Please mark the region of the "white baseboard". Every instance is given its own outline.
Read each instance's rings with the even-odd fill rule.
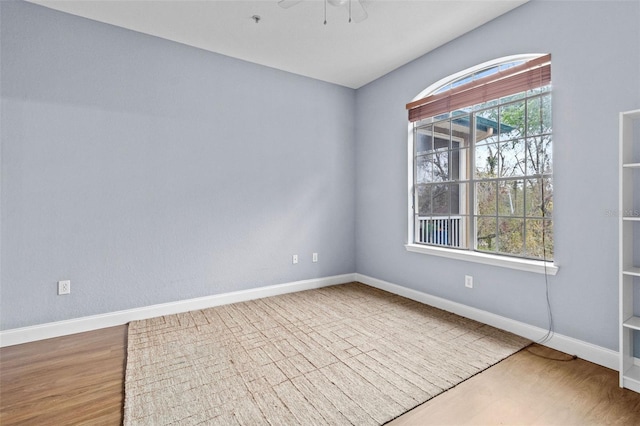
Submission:
[[[355,281],[355,274],[340,275],[299,281],[197,298],[102,314],[49,323],[38,325],[0,331],[0,347],[5,347],[40,340],[94,330],[126,324],[132,321],[179,313],[278,295],[346,283]]]
[[[180,301],[115,312],[8,330],[0,331],[0,347],[8,346],[126,324],[132,321],[173,314],[289,293],[356,281],[487,324],[535,341],[543,337],[547,330],[471,307],[361,274],[353,273],[328,277],[300,281]],[[556,333],[544,345],[618,371],[619,366],[618,352]]]
[[[547,334],[547,330],[458,303],[374,278],[361,274],[356,274],[355,281],[417,301],[507,331],[534,341],[539,340]],[[575,356],[617,371],[619,367],[619,352],[556,333],[543,345]]]

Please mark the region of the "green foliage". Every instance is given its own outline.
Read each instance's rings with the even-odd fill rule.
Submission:
[[[477,248],[482,251],[502,253],[533,258],[553,258],[553,238],[551,216],[553,207],[552,158],[551,94],[546,94],[542,96],[519,100],[480,112],[479,116],[499,122],[500,133],[479,143],[476,152],[475,179],[493,179],[489,182],[481,182],[476,185],[476,213],[482,216],[476,222]]]

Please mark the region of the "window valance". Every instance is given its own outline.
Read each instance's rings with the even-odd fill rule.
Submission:
[[[551,82],[551,55],[547,54],[518,65],[456,87],[444,92],[434,94],[410,103],[406,106],[409,112],[409,121],[413,122],[465,107],[478,104],[519,92],[530,90],[547,85]]]

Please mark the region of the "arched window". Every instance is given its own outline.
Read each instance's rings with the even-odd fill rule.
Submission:
[[[551,55],[517,55],[496,60],[462,71],[433,84],[408,105],[410,128],[410,146],[412,162],[410,169],[410,204],[409,245],[435,246],[446,249],[465,250],[512,257],[549,261],[553,259],[553,191],[551,83]]]

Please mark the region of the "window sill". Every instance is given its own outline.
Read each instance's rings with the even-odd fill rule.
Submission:
[[[557,274],[559,267],[550,262],[516,258],[482,253],[471,251],[450,249],[438,247],[415,244],[406,244],[405,247],[407,251],[473,262],[501,267],[536,273],[552,275],[553,276]]]

